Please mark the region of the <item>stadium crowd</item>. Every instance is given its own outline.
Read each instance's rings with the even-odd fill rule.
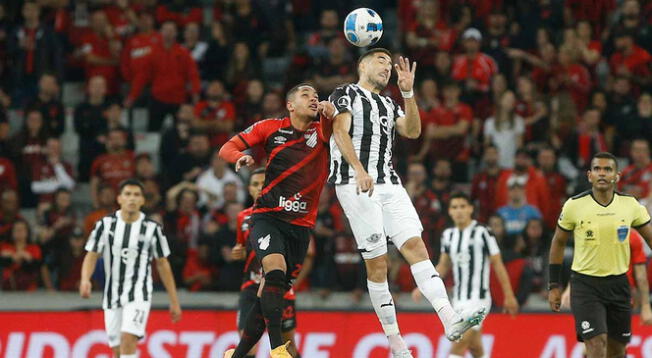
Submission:
[[[457,189],[471,193],[478,220],[490,226],[498,240],[520,302],[542,290],[548,246],[564,199],[589,187],[584,172],[593,153],[609,150],[623,160],[619,190],[635,196],[652,209],[652,158],[652,1],[640,0],[464,0],[334,1],[306,0],[37,0],[0,3],[0,281],[2,290],[77,290],[85,240],[95,221],[114,210],[117,184],[126,178],[137,177],[145,183],[146,213],[162,223],[172,249],[171,261],[178,284],[189,290],[238,291],[243,263],[232,259],[237,213],[252,203],[247,194],[247,172],[237,173],[215,154],[229,137],[261,119],[286,116],[284,91],[301,81],[310,80],[324,100],[338,85],[356,80],[355,62],[360,50],[345,42],[341,21],[351,8],[372,7],[383,16],[385,33],[379,45],[418,62],[417,93],[424,130],[419,140],[397,139],[395,164],[424,224],[424,238],[432,255],[437,257],[441,232],[448,226],[447,197]],[[310,276],[299,285],[299,290],[316,290],[326,298],[331,290],[352,291],[358,298],[365,286],[362,261],[331,186],[323,193],[314,238],[316,253]],[[415,287],[408,268],[394,249],[390,283],[407,292]],[[63,90],[71,83],[84,83],[82,100],[64,103]],[[385,93],[402,103],[394,78]],[[157,149],[142,150],[145,138],[161,143]],[[254,152],[258,164],[263,165],[262,152]]]

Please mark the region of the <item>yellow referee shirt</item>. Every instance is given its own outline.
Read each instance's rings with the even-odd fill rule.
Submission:
[[[633,196],[615,193],[611,202],[605,206],[598,203],[590,190],[571,198],[565,202],[557,224],[561,229],[574,234],[574,256],[572,266],[573,271],[587,275],[602,277],[610,275],[619,275],[627,272],[630,261],[629,235],[632,227],[636,228],[647,224],[650,220],[650,216],[647,211]]]

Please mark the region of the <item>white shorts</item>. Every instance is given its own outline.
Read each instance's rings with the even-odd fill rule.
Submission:
[[[492,303],[491,299],[485,299],[481,300],[474,300],[454,301],[452,304],[453,309],[461,316],[466,316],[475,311],[479,309],[484,307],[486,314],[490,312]],[[485,315],[485,317],[482,322],[471,328],[477,330],[481,330],[484,320],[489,315]]]
[[[387,236],[399,250],[408,239],[421,236],[423,228],[418,215],[406,191],[403,186],[392,184],[376,184],[371,198],[365,193],[356,194],[356,184],[344,184],[336,186],[336,195],[347,217],[356,240],[358,248],[366,260],[375,258],[387,253]]]
[[[151,306],[151,302],[130,302],[120,308],[110,309],[104,309],[105,328],[108,336],[109,347],[115,347],[120,345],[121,332],[132,334],[140,338],[144,337],[147,321]]]

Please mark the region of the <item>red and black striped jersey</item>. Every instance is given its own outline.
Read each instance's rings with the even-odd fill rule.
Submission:
[[[275,119],[268,119],[257,122],[236,136],[249,148],[261,144],[269,156],[265,172],[266,176],[264,186],[259,197],[254,204],[253,214],[265,214],[298,226],[313,227],[316,219],[319,197],[328,175],[329,158],[321,122],[315,121],[304,131],[300,131],[293,127],[289,117]]]

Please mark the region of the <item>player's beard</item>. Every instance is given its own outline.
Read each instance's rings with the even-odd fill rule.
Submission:
[[[386,87],[389,81],[389,78],[387,81],[383,80],[380,80],[376,78],[369,76],[368,79],[369,79],[368,82],[379,92],[383,91]]]

